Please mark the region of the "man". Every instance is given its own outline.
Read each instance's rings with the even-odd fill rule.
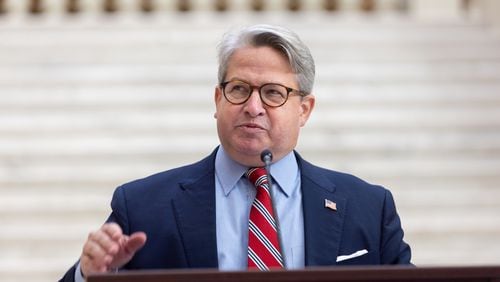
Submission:
[[[293,32],[280,27],[264,25],[256,25],[225,35],[219,47],[219,83],[216,87],[214,96],[218,134],[221,145],[210,155],[197,163],[167,171],[123,185],[116,190],[111,203],[112,212],[106,224],[88,236],[78,263],[66,273],[63,281],[77,281],[91,273],[107,272],[122,269],[183,268],[217,268],[221,270],[267,269],[275,268],[299,269],[307,266],[340,265],[410,264],[410,247],[403,240],[403,233],[391,193],[382,187],[369,184],[353,176],[316,167],[302,159],[295,150],[300,129],[307,121],[315,105],[315,97],[311,94],[315,75],[314,62],[308,49]],[[271,179],[274,185],[268,194],[269,181],[260,169],[248,170],[264,166],[260,155],[266,149],[272,153]],[[251,181],[261,182],[254,186]]]

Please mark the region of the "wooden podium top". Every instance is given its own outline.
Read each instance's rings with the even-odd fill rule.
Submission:
[[[225,281],[250,282],[271,281],[284,282],[333,281],[337,282],[348,281],[369,281],[373,282],[386,281],[413,282],[421,281],[430,282],[458,281],[463,282],[500,282],[500,266],[447,267],[376,266],[366,267],[328,267],[308,268],[304,270],[292,270],[288,271],[282,270],[267,272],[254,271],[242,272],[219,271],[211,269],[171,270],[159,270],[125,271],[113,274],[102,274],[89,276],[86,282],[112,282],[116,281],[125,282],[186,282],[190,281],[205,282]]]

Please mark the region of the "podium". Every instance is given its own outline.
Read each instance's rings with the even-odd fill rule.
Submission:
[[[398,266],[371,266],[367,267],[318,267],[301,270],[282,270],[266,272],[255,271],[237,272],[198,269],[184,270],[155,270],[127,271],[111,274],[90,275],[86,282],[192,282],[257,282],[264,281],[287,282],[310,282],[314,281],[323,282],[351,282],[356,281],[385,282],[389,281],[408,282],[500,282],[500,266],[451,267],[420,267]]]

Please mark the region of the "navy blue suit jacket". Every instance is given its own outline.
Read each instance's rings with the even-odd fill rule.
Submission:
[[[216,237],[215,189],[215,150],[211,155],[196,163],[156,174],[149,177],[131,182],[117,188],[112,199],[112,213],[108,220],[118,223],[126,234],[144,230],[148,237],[145,245],[124,268],[129,269],[204,268],[218,268]],[[305,266],[409,264],[411,256],[410,246],[403,241],[403,232],[391,193],[383,187],[371,185],[354,176],[320,168],[309,163],[296,154],[301,173],[301,178],[305,235]],[[337,263],[338,256],[351,254],[360,250],[368,250],[367,254]],[[73,281],[74,266],[72,267],[61,281]],[[337,204],[337,211],[325,207],[325,198]]]

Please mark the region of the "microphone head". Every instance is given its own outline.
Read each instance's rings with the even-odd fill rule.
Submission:
[[[266,164],[271,162],[273,157],[271,151],[268,149],[266,149],[261,152],[261,160]]]

